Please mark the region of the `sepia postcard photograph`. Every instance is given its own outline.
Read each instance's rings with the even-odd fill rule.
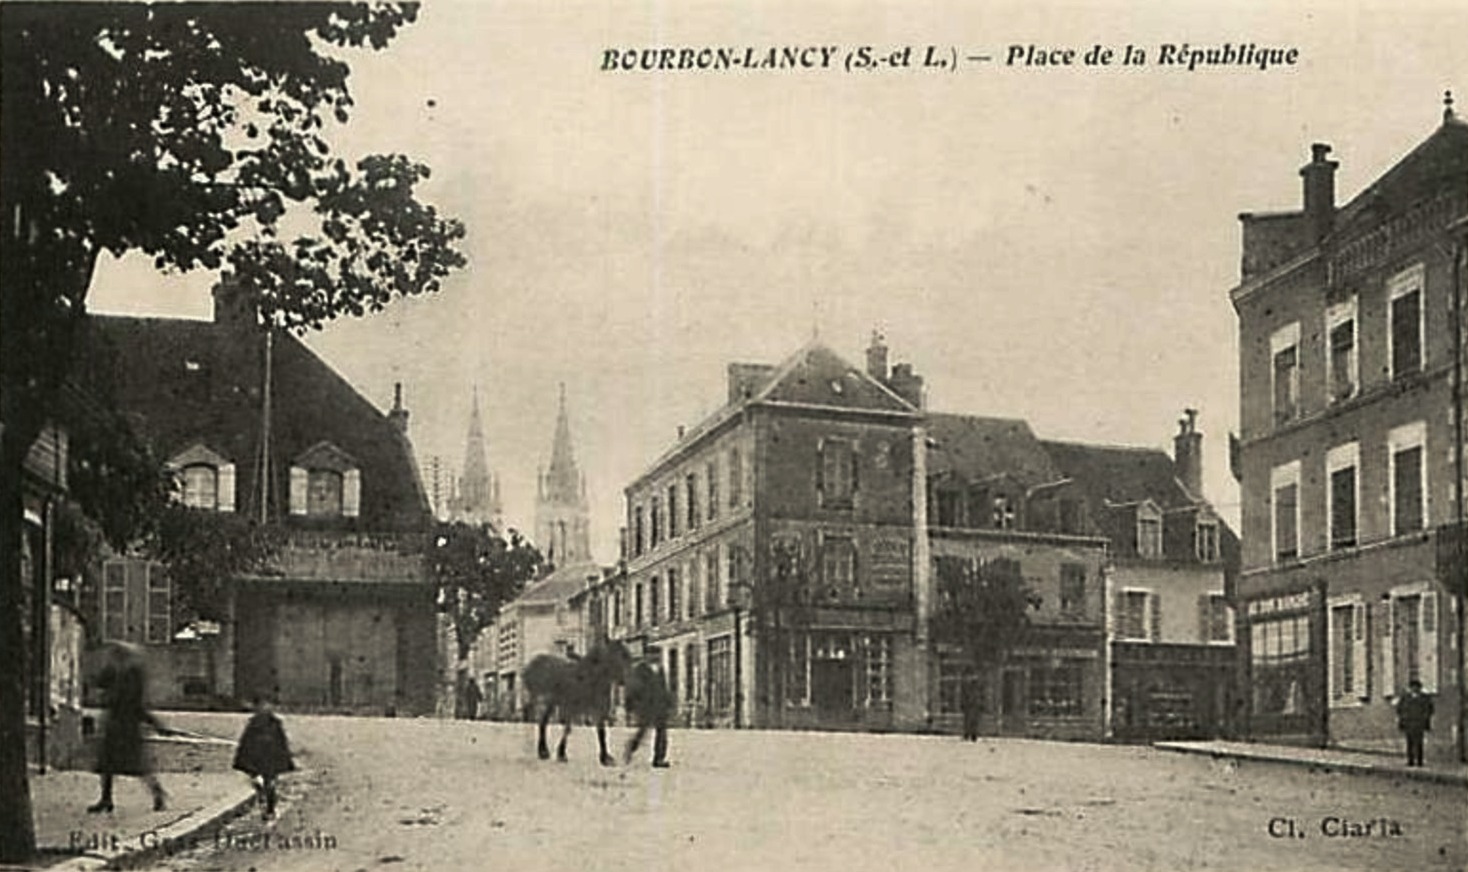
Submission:
[[[1468,869],[1468,493],[1468,5],[1446,0],[1137,0],[642,0],[362,2],[0,2],[0,871],[718,870],[1120,872]]]

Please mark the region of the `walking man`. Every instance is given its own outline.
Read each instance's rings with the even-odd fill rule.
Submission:
[[[636,731],[625,749],[624,762],[630,762],[649,728],[654,729],[654,741],[652,767],[665,769],[670,765],[667,759],[667,727],[675,702],[660,666],[655,659],[653,664],[643,661],[634,666],[625,685],[625,706],[628,713],[637,723]]]
[[[100,799],[86,808],[89,813],[109,813],[114,810],[113,787],[115,775],[139,776],[152,795],[154,811],[165,810],[167,795],[153,771],[152,760],[145,747],[142,729],[146,723],[162,734],[171,734],[146,706],[147,680],[143,653],[130,643],[108,642],[106,663],[96,682],[103,692],[104,717],[96,769],[100,779]]]
[[[1423,767],[1424,745],[1424,733],[1430,730],[1434,707],[1431,697],[1423,692],[1421,682],[1415,679],[1409,682],[1407,692],[1401,696],[1396,705],[1399,727],[1406,736],[1407,766]]]

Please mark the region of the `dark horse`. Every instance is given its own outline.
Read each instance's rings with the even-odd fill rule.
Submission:
[[[538,753],[540,759],[550,759],[546,735],[547,725],[553,712],[557,712],[564,729],[557,749],[557,760],[567,760],[566,746],[573,719],[585,717],[595,721],[600,751],[599,759],[602,765],[615,765],[615,760],[607,750],[606,723],[610,715],[610,692],[613,684],[625,683],[631,659],[628,649],[619,641],[613,640],[595,646],[583,657],[541,654],[532,659],[523,670],[523,686],[534,701],[543,707],[539,720]]]

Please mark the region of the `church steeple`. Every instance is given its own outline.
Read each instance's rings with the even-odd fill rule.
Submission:
[[[499,529],[502,523],[502,513],[498,493],[498,483],[489,471],[478,394],[476,385],[473,394],[463,469],[457,493],[449,506],[452,519],[475,523],[489,523]]]
[[[589,508],[584,478],[575,460],[568,416],[565,385],[561,383],[559,391],[559,402],[549,465],[540,473],[536,519],[536,542],[548,562],[558,567],[590,561],[589,530]]]

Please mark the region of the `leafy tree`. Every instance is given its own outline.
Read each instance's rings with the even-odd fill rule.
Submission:
[[[24,861],[35,848],[25,763],[19,547],[25,453],[57,409],[98,253],[144,252],[163,270],[226,269],[248,290],[266,323],[294,330],[318,328],[336,315],[378,311],[396,296],[436,291],[447,274],[465,263],[456,246],[464,228],[418,200],[413,187],[429,175],[427,168],[401,156],[370,156],[349,167],[324,138],[328,125],[349,120],[348,64],[333,53],[350,48],[382,49],[417,16],[416,4],[64,4],[0,3],[0,259],[6,266],[0,302],[0,607],[0,862]]]
[[[465,660],[479,635],[494,619],[502,605],[519,594],[528,580],[536,576],[543,563],[538,550],[513,528],[502,538],[489,526],[455,522],[438,525],[428,550],[427,558],[430,575],[437,587],[440,609],[451,617],[456,634],[458,661]]]
[[[934,635],[962,644],[974,670],[983,672],[999,664],[1024,636],[1029,625],[1029,611],[1040,607],[1040,599],[1026,584],[1018,561],[1006,557],[983,560],[946,556],[937,559],[937,585],[939,600],[933,622]]]

